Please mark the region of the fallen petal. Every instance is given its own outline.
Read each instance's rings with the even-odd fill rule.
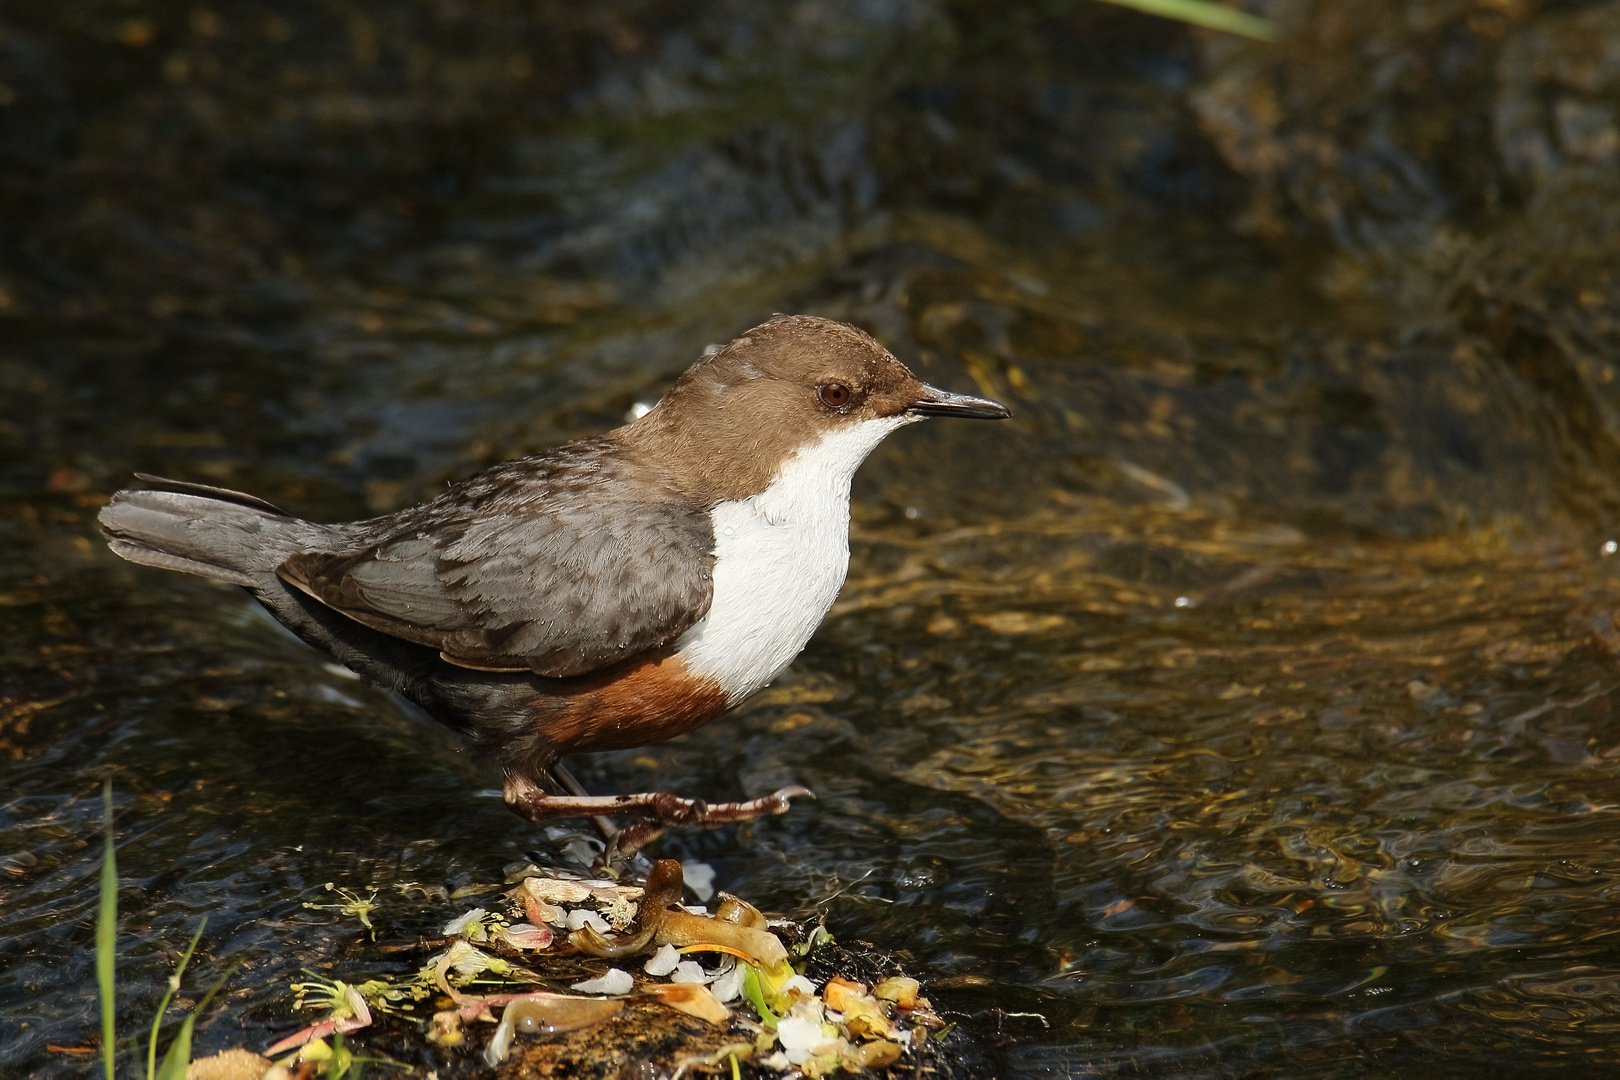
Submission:
[[[477,975],[490,968],[492,957],[464,941],[456,941],[442,958],[444,963],[463,975]]]
[[[844,1025],[853,1036],[888,1038],[891,1031],[891,1023],[878,999],[872,996],[850,994],[845,997],[842,1011]]]
[[[737,964],[729,971],[715,979],[709,986],[716,999],[727,1004],[740,996],[747,969],[741,964]]]
[[[658,997],[663,1004],[682,1012],[715,1024],[725,1024],[730,1018],[730,1011],[717,1000],[707,987],[699,983],[673,983],[669,984],[655,984],[646,988],[651,993]]]
[[[861,1068],[870,1069],[878,1069],[890,1067],[898,1061],[902,1048],[894,1042],[879,1040],[854,1047],[850,1055]]]
[[[680,955],[674,946],[665,944],[650,958],[644,966],[644,970],[647,974],[657,977],[663,977],[674,971],[680,962]]]
[[[572,985],[571,989],[591,994],[619,995],[628,994],[634,988],[634,979],[629,973],[617,968],[610,968],[603,975],[595,979],[583,981]]]
[[[685,983],[706,984],[710,981],[710,977],[700,965],[694,961],[682,961],[674,969],[670,976],[672,983]]]
[[[516,998],[504,1008],[502,1020],[511,1022],[518,1032],[545,1035],[568,1032],[599,1024],[621,1012],[625,1003],[622,999],[590,998],[540,992]]]
[[[624,1005],[623,999],[584,998],[541,992],[514,997],[506,1006],[496,1030],[484,1052],[485,1063],[494,1067],[506,1061],[515,1033],[550,1035],[580,1029],[604,1022],[620,1012]]]
[[[370,1025],[373,1019],[368,1004],[363,995],[353,986],[344,983],[344,999],[351,1016],[346,1019],[338,1019],[337,1031],[346,1034]]]
[[[583,908],[569,911],[567,916],[566,925],[572,931],[577,931],[589,926],[600,934],[610,933],[611,928],[606,919],[596,912]]]
[[[903,1010],[916,1007],[919,984],[917,980],[901,976],[895,976],[883,980],[874,987],[872,993],[875,997],[892,1001]]]
[[[481,908],[474,908],[445,925],[442,932],[444,936],[462,936],[481,941],[487,936],[481,922],[488,914],[488,910]]]
[[[821,1044],[829,1040],[823,1031],[820,1024],[806,1018],[788,1015],[779,1021],[777,1029],[778,1040],[790,1063],[801,1064],[814,1055]]]
[[[802,975],[794,974],[779,989],[778,994],[783,997],[789,997],[796,994],[812,999],[816,998],[817,991],[814,983]]]
[[[843,1011],[845,1002],[851,995],[863,995],[866,991],[865,986],[860,983],[846,980],[840,977],[832,977],[825,986],[823,992],[823,997],[828,1008],[838,1011]]]
[[[536,950],[550,947],[555,937],[549,927],[521,923],[502,928],[499,932],[500,938],[508,945],[514,948],[528,950]]]

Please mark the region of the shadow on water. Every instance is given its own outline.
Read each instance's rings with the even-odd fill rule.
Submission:
[[[0,15],[0,910],[0,1070],[76,1076],[94,1029],[91,956],[101,776],[117,783],[125,1016],[147,1016],[199,913],[211,915],[197,978],[244,963],[198,1043],[261,1045],[286,1026],[296,972],[385,968],[356,926],[315,908],[327,883],[380,892],[396,929],[429,919],[421,894],[490,877],[542,839],[501,807],[489,769],[300,647],[232,590],[120,565],[95,539],[94,509],[136,469],[249,489],[316,518],[393,509],[487,463],[614,424],[703,351],[776,311],[812,311],[866,326],[933,381],[1008,399],[1018,419],[995,430],[929,425],[891,440],[857,480],[852,575],[832,618],[789,675],[733,716],[678,742],[581,762],[589,786],[733,795],[802,782],[821,799],[756,827],[668,839],[664,851],[715,863],[722,886],[904,952],[939,985],[935,1001],[1002,1046],[987,1069],[1023,1075],[1516,1075],[1530,1067],[1613,1068],[1620,987],[1613,928],[1620,798],[1618,564],[1602,555],[1620,495],[1620,197],[1615,3],[1272,0],[1288,39],[1276,47],[1209,35],[1094,3],[995,5],[917,1],[583,5],[401,1],[382,4],[43,5]]]

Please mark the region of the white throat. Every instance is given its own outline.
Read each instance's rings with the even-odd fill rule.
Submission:
[[[804,647],[834,601],[847,573],[850,485],[856,469],[886,435],[920,417],[904,415],[867,421],[833,431],[787,460],[768,489],[751,498],[719,504],[710,512],[716,540],[712,603],[708,614],[678,640],[676,650],[694,673],[717,680],[733,705],[773,680]]]

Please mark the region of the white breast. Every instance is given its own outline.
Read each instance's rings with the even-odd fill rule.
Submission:
[[[834,601],[847,573],[850,483],[858,466],[888,433],[918,418],[904,415],[867,421],[831,432],[787,461],[770,487],[750,499],[720,504],[710,512],[716,539],[713,600],[709,613],[677,642],[677,652],[694,672],[718,680],[732,705],[773,680],[804,647]]]

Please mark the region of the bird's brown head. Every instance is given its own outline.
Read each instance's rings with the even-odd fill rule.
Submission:
[[[890,430],[931,415],[986,419],[1007,418],[1008,409],[991,400],[946,392],[925,384],[869,335],[847,324],[812,316],[779,316],[751,330],[686,371],[655,408],[617,433],[618,439],[640,457],[674,470],[689,497],[708,504],[751,496],[767,488],[787,461],[807,448],[837,438],[838,446],[848,444],[849,472]]]

